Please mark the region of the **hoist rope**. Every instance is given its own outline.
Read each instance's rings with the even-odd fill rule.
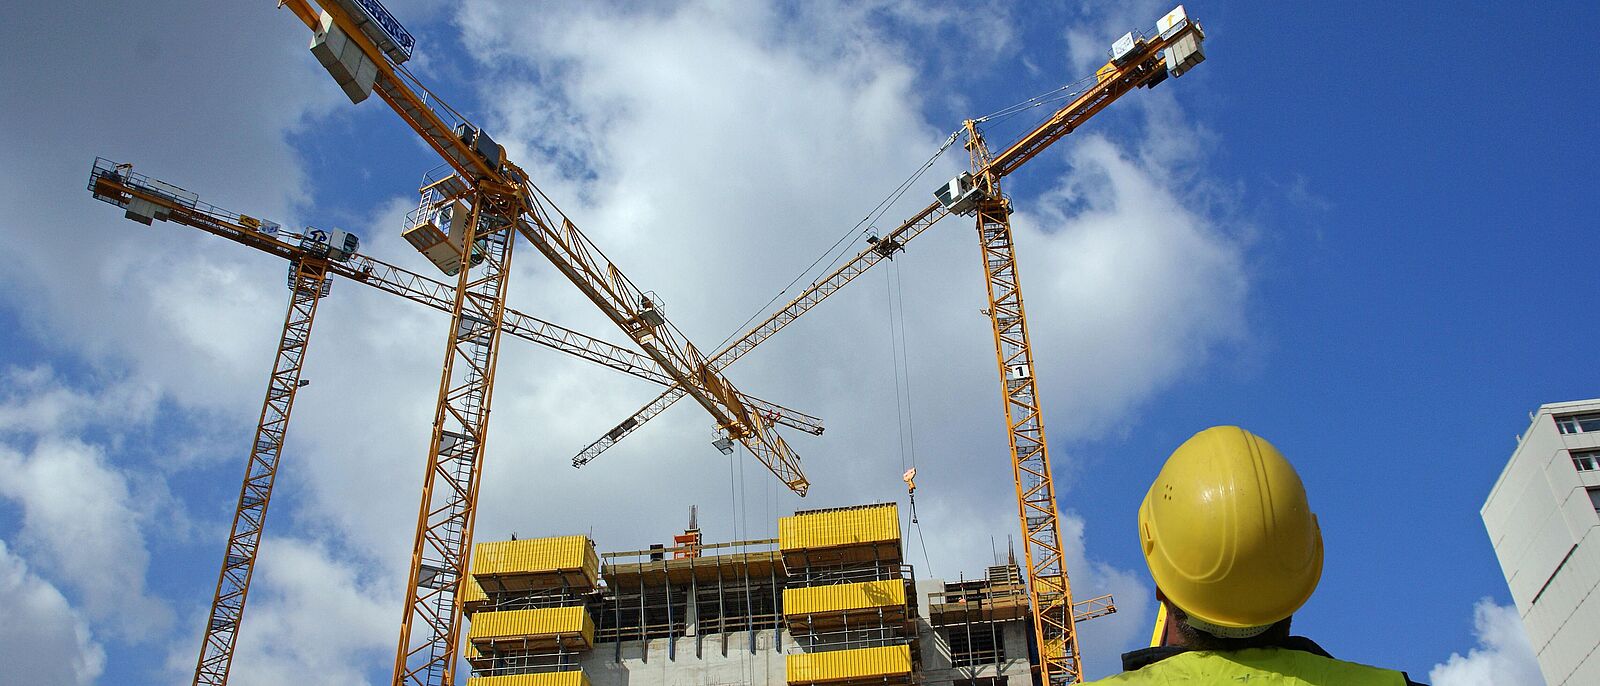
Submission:
[[[842,235],[826,250],[792,280],[776,293],[715,347],[723,348],[799,283],[813,273],[818,275],[812,279],[812,285],[824,274],[832,272],[849,253],[842,249],[853,238],[864,237],[871,232],[873,224],[921,178],[951,146],[957,138],[957,133],[952,133],[943,143],[922,165],[875,205],[871,211]],[[817,271],[817,266],[832,256],[827,267]]]
[[[1055,102],[1079,97],[1097,82],[1099,77],[1092,75],[1058,87],[983,116],[975,118],[975,122],[983,122],[1003,120],[1027,110],[1037,108]]]
[[[900,460],[901,471],[915,470],[917,466],[915,440],[913,403],[911,394],[909,361],[906,349],[903,290],[898,263],[891,265],[886,275],[886,299],[890,311],[888,319],[895,380],[895,388]],[[914,488],[909,482],[909,528],[916,532],[928,574],[932,575],[931,560],[916,507]]]
[[[799,283],[809,275],[830,273],[848,253],[841,249],[853,237],[864,237],[871,232],[873,226],[959,139],[962,131],[958,129],[950,134],[935,152],[915,171],[891,191],[860,220],[792,280],[770,298],[717,345],[719,349],[730,342]],[[975,119],[974,122],[1001,122],[1025,111],[1068,99],[1079,97],[1099,81],[1097,76],[1091,75],[1061,86]],[[815,268],[831,255],[828,266],[821,271]]]

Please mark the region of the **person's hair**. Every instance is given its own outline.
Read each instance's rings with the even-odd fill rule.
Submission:
[[[1174,604],[1167,602],[1168,613],[1173,617],[1183,645],[1195,650],[1216,651],[1235,651],[1249,648],[1268,647],[1279,645],[1289,637],[1292,616],[1276,622],[1261,634],[1246,638],[1230,638],[1220,637],[1197,628],[1186,622],[1187,614]]]

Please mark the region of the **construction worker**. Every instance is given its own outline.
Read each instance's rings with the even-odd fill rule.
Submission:
[[[1123,673],[1092,683],[1111,685],[1162,684],[1316,684],[1320,686],[1415,684],[1402,672],[1337,660],[1309,639],[1289,635],[1291,615],[1310,598],[1322,572],[1323,546],[1317,519],[1310,509],[1302,482],[1288,461],[1267,441],[1236,426],[1221,426],[1197,433],[1173,452],[1146,495],[1138,514],[1140,542],[1166,616],[1165,626],[1157,626],[1155,646],[1123,654]]]

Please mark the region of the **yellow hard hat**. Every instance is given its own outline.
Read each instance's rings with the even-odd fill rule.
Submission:
[[[1321,576],[1324,549],[1317,520],[1310,509],[1302,482],[1289,462],[1267,441],[1236,426],[1220,426],[1201,431],[1176,449],[1163,467],[1139,509],[1141,546],[1155,583],[1165,597],[1188,615],[1190,625],[1222,637],[1250,637],[1291,615],[1309,599]]]

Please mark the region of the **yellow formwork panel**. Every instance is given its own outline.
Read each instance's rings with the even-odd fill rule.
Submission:
[[[786,675],[788,684],[808,684],[887,679],[904,676],[909,677],[912,671],[910,647],[906,645],[892,646],[795,654],[786,655]]]
[[[901,539],[897,504],[890,504],[806,513],[781,518],[779,522],[779,549],[785,553],[810,549],[822,549],[867,544],[891,542],[897,543]]]
[[[574,670],[573,671],[553,672],[530,674],[470,677],[467,681],[467,686],[591,686],[587,677],[582,671]]]
[[[533,539],[487,542],[477,544],[474,550],[471,573],[487,586],[484,577],[504,577],[506,588],[555,587],[565,585],[580,588],[594,587],[599,575],[600,559],[592,541],[587,537],[582,535]]]
[[[480,585],[470,575],[461,579],[460,593],[457,599],[467,614],[475,613],[483,604],[487,603],[487,596]]]
[[[468,639],[471,643],[483,646],[492,646],[498,644],[555,645],[559,643],[571,648],[585,648],[593,645],[595,628],[592,618],[582,606],[507,611],[479,612],[472,616]]]
[[[784,589],[783,595],[784,615],[805,615],[906,605],[905,581],[896,579],[877,581]]]

